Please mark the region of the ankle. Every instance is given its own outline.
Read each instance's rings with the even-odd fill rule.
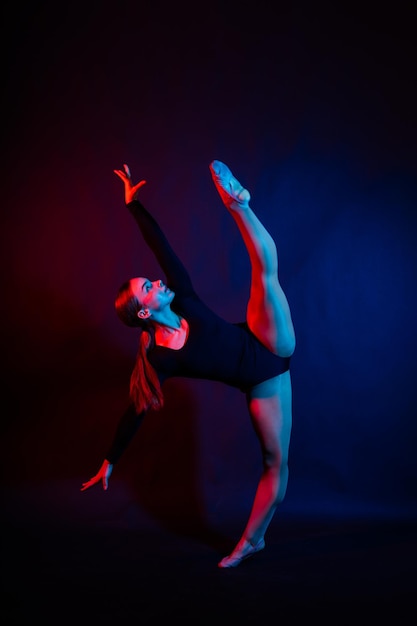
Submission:
[[[224,200],[224,205],[225,203],[227,209],[232,213],[244,213],[250,210],[249,201],[249,200],[244,201],[242,202],[235,200],[228,200],[228,202]]]
[[[235,550],[238,551],[244,551],[251,550],[258,547],[257,546],[263,541],[263,538],[259,539],[250,538],[246,537],[242,537],[236,546]]]

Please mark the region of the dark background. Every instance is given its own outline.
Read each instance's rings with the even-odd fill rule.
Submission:
[[[155,525],[191,535],[203,526],[239,538],[250,508],[260,469],[260,454],[241,393],[206,381],[170,381],[166,386],[166,409],[151,415],[113,472],[109,491],[79,491],[81,484],[97,471],[128,398],[128,384],[137,349],[137,334],[119,323],[113,308],[114,295],[122,281],[134,275],[161,276],[123,203],[123,187],[112,171],[128,162],[134,179],[148,180],[139,197],[158,220],[188,267],[198,292],[231,322],[243,319],[249,288],[249,261],[236,228],[212,185],[208,164],[215,158],[226,162],[252,195],[252,206],[278,242],[281,281],[291,306],[298,342],[292,365],[294,418],[287,497],[271,526],[271,537],[283,519],[389,521],[414,523],[417,515],[415,286],[417,249],[415,10],[400,3],[390,7],[258,2],[225,3],[103,2],[60,4],[42,2],[3,9],[4,49],[2,260],[2,359],[3,367],[2,468],[3,518],[10,527],[28,538],[28,528],[66,533],[76,529],[137,531]]]

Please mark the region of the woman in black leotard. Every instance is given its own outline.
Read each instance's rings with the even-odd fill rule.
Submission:
[[[250,194],[237,180],[227,166],[218,160],[209,164],[212,178],[222,200],[240,230],[251,261],[251,286],[245,321],[239,324],[227,323],[203,303],[195,291],[187,271],[173,250],[157,222],[136,198],[145,181],[132,185],[129,167],[124,164],[124,170],[114,170],[124,183],[126,204],[137,223],[144,239],[154,254],[166,276],[166,281],[135,277],[121,286],[114,305],[120,318],[127,326],[141,327],[140,345],[130,384],[131,405],[120,421],[113,441],[97,474],[82,485],[82,491],[101,481],[104,489],[108,489],[108,482],[114,466],[134,435],[147,411],[161,408],[164,401],[162,387],[167,378],[177,376],[214,380],[236,387],[246,394],[250,417],[261,446],[263,469],[249,518],[241,537],[232,553],[217,564],[222,568],[236,567],[242,560],[265,548],[264,537],[277,506],[284,498],[288,480],[288,455],[292,418],[292,396],[290,372],[290,359],[295,347],[295,335],[287,300],[278,280],[278,264],[276,244],[249,206]]]

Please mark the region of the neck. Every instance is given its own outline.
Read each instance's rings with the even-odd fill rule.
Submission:
[[[163,332],[167,332],[171,333],[176,331],[180,329],[181,327],[182,318],[178,314],[171,310],[168,313],[168,311],[158,319],[154,320],[157,329]]]

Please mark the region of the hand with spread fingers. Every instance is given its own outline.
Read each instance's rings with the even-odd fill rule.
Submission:
[[[137,198],[137,192],[142,186],[146,184],[146,180],[142,180],[135,185],[132,184],[131,175],[130,170],[127,164],[123,164],[124,170],[114,170],[114,173],[124,182],[125,190],[125,203],[128,204]]]
[[[105,460],[96,475],[92,477],[89,481],[87,481],[82,484],[81,491],[83,491],[91,487],[97,483],[101,481],[102,482],[103,490],[108,490],[108,481],[111,475],[113,469],[113,465],[109,461]]]

